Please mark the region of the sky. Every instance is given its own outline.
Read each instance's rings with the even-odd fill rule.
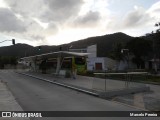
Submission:
[[[152,31],[156,29],[154,26],[156,22],[160,22],[160,0],[33,0],[29,1],[25,0],[0,0],[0,42],[4,40],[8,40],[15,39],[17,43],[23,43],[28,44],[33,46],[46,45],[58,45],[67,43],[94,36],[97,36],[119,32],[122,32],[131,36],[141,36]],[[7,41],[0,44],[0,46],[5,46],[12,45],[12,41]]]

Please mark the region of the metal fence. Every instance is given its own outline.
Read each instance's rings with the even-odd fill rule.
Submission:
[[[143,79],[144,81],[146,78],[148,73],[146,72],[129,72],[127,73],[94,73],[95,77],[94,77],[92,85],[92,89],[105,92],[108,91],[116,91],[126,89],[132,88],[136,88],[145,87],[146,85],[142,83],[138,82]]]

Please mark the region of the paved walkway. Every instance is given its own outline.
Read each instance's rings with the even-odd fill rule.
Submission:
[[[23,72],[23,73],[34,76],[44,79],[46,79],[50,81],[54,81],[65,84],[71,85],[82,88],[92,90],[90,91],[95,91],[103,94],[102,97],[104,94],[105,92],[105,97],[110,97],[118,95],[126,94],[131,93],[135,93],[141,91],[146,91],[146,87],[148,89],[145,84],[142,83],[128,82],[118,80],[104,79],[97,78],[93,77],[79,76],[77,75],[76,79],[71,78],[57,77],[53,76],[55,75],[49,74],[45,74],[34,72]]]
[[[71,78],[57,77],[53,76],[55,75],[49,74],[45,74],[34,72],[24,72],[31,75],[38,76],[42,78],[47,79],[54,81],[65,83],[71,84],[77,86],[83,87],[89,89],[91,89],[102,90],[102,91],[106,89],[106,91],[109,91],[121,89],[125,89],[127,86],[125,81],[114,80],[108,79],[105,80],[105,79],[91,77],[81,76],[77,75],[76,79]],[[140,83],[130,82],[129,84],[128,82],[128,87],[134,87],[141,86],[145,86],[145,84]]]
[[[7,83],[4,83],[1,79],[0,81],[0,111],[23,111],[23,109],[21,107],[16,101],[14,97],[7,87],[6,84]],[[8,118],[3,118],[3,120],[29,120],[29,118],[10,118],[6,117]],[[1,117],[0,119],[2,119]]]

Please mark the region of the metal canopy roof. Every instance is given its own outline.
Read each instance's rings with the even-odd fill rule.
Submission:
[[[66,57],[79,56],[84,57],[82,56],[87,56],[91,53],[81,53],[75,52],[61,51],[57,51],[59,52],[54,52],[43,54],[37,55],[26,57],[21,58],[22,60],[26,60],[29,59],[27,60],[31,59],[40,58],[53,57],[58,57],[59,54],[61,57]]]

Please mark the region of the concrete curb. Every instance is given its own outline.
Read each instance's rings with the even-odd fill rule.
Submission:
[[[23,110],[19,104],[17,102],[15,98],[12,94],[8,88],[8,87],[5,82],[1,80],[0,83],[0,111],[4,112],[7,111],[23,111]],[[8,117],[4,118],[6,117],[2,118],[4,120],[31,120],[28,118],[20,118],[14,117],[16,118]]]
[[[53,81],[46,79],[31,75],[23,73],[16,72],[16,73],[28,76],[34,78],[47,82],[49,82],[53,84],[54,84],[68,88],[81,92],[85,93],[95,96],[97,96],[98,98],[99,94],[95,92],[92,92],[92,90],[87,89],[75,86],[71,85],[64,83],[66,84],[58,82],[54,81]]]
[[[98,97],[105,99],[109,99],[114,97],[117,96],[129,94],[142,92],[146,92],[150,91],[150,87],[146,86],[142,87],[136,87],[125,89],[114,91],[101,92],[99,91],[89,89],[78,86],[65,83],[60,82],[52,81],[48,79],[41,78],[36,76],[24,73],[16,72],[16,73],[20,74],[34,78],[47,82],[51,82],[50,83],[65,87],[71,89],[81,92],[92,95]]]

